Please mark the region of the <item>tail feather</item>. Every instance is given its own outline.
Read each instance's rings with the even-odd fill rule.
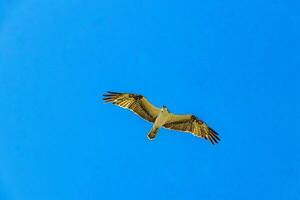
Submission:
[[[156,136],[158,132],[159,128],[152,128],[150,132],[149,132],[147,136],[149,138],[147,139],[153,140]]]

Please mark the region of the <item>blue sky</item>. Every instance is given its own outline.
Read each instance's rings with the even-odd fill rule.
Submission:
[[[300,104],[300,37],[300,2],[295,0],[261,1],[233,1],[207,0],[167,1],[163,0],[141,1],[136,0],[86,1],[75,0],[71,1],[29,0],[10,1],[2,0],[0,4],[0,159],[0,200],[11,200],[148,199],[202,199],[211,200],[268,199],[279,200],[300,199]],[[146,136],[152,125],[130,112],[102,102],[102,94],[108,90],[144,94],[155,106],[167,105],[172,112],[184,114],[191,113],[204,120],[219,132],[222,142],[216,146],[188,134],[162,129],[154,141],[150,142]]]

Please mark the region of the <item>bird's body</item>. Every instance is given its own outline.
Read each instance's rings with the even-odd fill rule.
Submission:
[[[207,139],[213,144],[218,142],[220,140],[217,133],[204,122],[193,115],[177,115],[170,112],[165,105],[160,109],[152,105],[144,96],[136,94],[124,93],[108,92],[104,97],[105,102],[110,102],[121,107],[132,110],[132,111],[140,116],[144,119],[148,121],[153,123],[152,128],[148,134],[148,137],[151,141],[155,138],[160,128],[162,127],[170,129],[175,130],[192,133],[193,135]]]
[[[151,130],[148,134],[148,138],[151,140],[155,138],[158,131],[168,120],[170,118],[170,114],[168,110],[164,107],[160,110],[160,111],[153,125]]]
[[[163,107],[160,111],[153,125],[153,127],[159,128],[165,124],[168,120],[170,118],[170,114],[168,110],[167,109]]]

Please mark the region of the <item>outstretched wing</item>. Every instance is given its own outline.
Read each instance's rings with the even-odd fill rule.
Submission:
[[[207,139],[213,144],[218,143],[220,140],[217,133],[204,122],[193,115],[176,115],[171,113],[170,115],[171,115],[169,119],[163,126],[166,128],[180,131],[192,133],[193,135]]]
[[[107,94],[103,94],[104,98],[103,100],[106,102],[109,102],[113,104],[117,105],[123,108],[129,109],[140,116],[144,119],[151,122],[154,122],[159,113],[160,110],[150,103],[144,96],[136,94],[124,93],[111,92],[107,92]]]

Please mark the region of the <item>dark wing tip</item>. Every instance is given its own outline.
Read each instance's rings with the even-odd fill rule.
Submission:
[[[103,94],[103,99],[106,103],[111,102],[113,102],[118,96],[122,94],[122,93],[113,92],[109,91],[106,92],[108,93]]]
[[[215,130],[209,127],[209,130],[216,135],[219,135]]]
[[[107,96],[114,96],[123,94],[124,93],[120,93],[108,91],[104,94],[102,95],[106,97]]]
[[[214,145],[214,142],[211,137],[208,136],[206,139],[208,139],[211,143],[212,144]]]
[[[110,102],[112,102],[114,99],[110,97],[106,97],[102,99],[107,103]]]
[[[220,140],[219,136],[218,136],[219,134],[213,129],[209,127],[208,128],[208,133],[205,138],[206,139],[207,139],[213,144],[217,144]],[[191,115],[191,118],[201,124],[204,123],[205,123],[194,115]]]
[[[123,94],[118,92],[117,92],[107,91],[108,94],[112,94],[116,95]]]
[[[220,140],[220,139],[217,132],[211,128],[209,128],[209,133],[208,137],[212,144],[217,144]]]

